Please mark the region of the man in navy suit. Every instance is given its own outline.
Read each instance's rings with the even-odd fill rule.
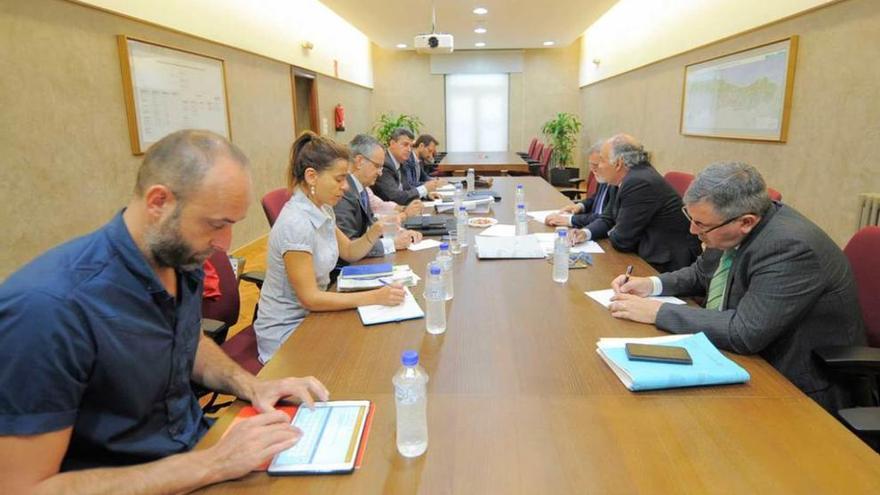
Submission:
[[[593,223],[614,200],[617,192],[617,186],[609,185],[605,179],[596,174],[600,158],[600,152],[604,141],[599,141],[592,146],[588,153],[588,162],[591,170],[598,183],[598,188],[592,196],[582,201],[565,206],[557,213],[549,215],[545,218],[545,223],[550,226],[567,226],[582,229],[591,227]]]
[[[434,192],[438,186],[442,185],[440,180],[436,179],[430,180],[422,184],[415,183],[418,178],[413,176],[405,166],[412,157],[411,153],[414,136],[408,129],[398,128],[393,131],[389,142],[385,158],[383,172],[372,187],[373,190],[378,197],[386,201],[393,201],[404,206],[416,199],[439,197]]]

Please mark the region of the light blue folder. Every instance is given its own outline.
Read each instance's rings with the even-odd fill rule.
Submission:
[[[750,376],[747,371],[723,355],[708,339],[702,332],[676,341],[658,345],[672,345],[686,348],[693,360],[693,365],[675,364],[628,360],[624,347],[600,347],[600,355],[627,376],[621,376],[617,369],[615,372],[630,390],[637,391],[684,387],[740,383],[749,382]]]

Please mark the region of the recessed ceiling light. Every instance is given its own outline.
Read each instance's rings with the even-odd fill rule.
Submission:
[[[487,31],[488,30],[484,27],[478,27],[474,29],[474,32],[478,34],[485,34]]]
[[[476,42],[475,45],[475,47],[485,47],[486,45],[486,43],[484,42]]]
[[[488,13],[488,9],[487,9],[483,7],[478,7],[473,9],[473,13],[477,15],[485,15]]]
[[[544,41],[543,44],[545,46],[552,46],[556,43],[553,41]]]
[[[407,45],[402,43],[398,44],[397,43],[396,47],[402,49],[407,47]]]

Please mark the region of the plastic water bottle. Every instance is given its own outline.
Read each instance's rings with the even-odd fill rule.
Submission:
[[[454,215],[457,217],[458,216],[459,208],[462,204],[463,199],[464,197],[464,193],[463,188],[461,182],[457,182],[455,185],[455,189],[454,193],[453,198],[454,203],[453,208]]]
[[[469,168],[467,171],[466,182],[467,180],[467,191],[472,193],[475,189],[475,172],[473,168]]]
[[[465,206],[460,206],[456,224],[457,224],[457,237],[459,245],[462,248],[468,245],[467,239],[468,219],[468,214]]]
[[[446,296],[443,277],[443,270],[440,262],[433,261],[428,264],[428,274],[426,282],[425,295],[426,303],[427,307],[426,312],[426,329],[429,334],[443,334],[446,330],[446,325],[445,304]]]
[[[429,379],[427,374],[422,367],[418,365],[419,357],[418,353],[412,349],[403,352],[401,359],[402,366],[395,374],[392,380],[394,388],[396,407],[396,438],[397,448],[400,454],[406,457],[416,457],[421,455],[426,451],[428,443],[427,420],[427,406],[426,385]]]
[[[525,195],[524,188],[522,184],[517,184],[515,191],[515,200],[514,205],[517,206],[521,204],[524,205],[526,204],[525,199]]]
[[[453,278],[453,256],[449,249],[449,244],[445,242],[442,242],[439,247],[439,251],[436,260],[441,265],[442,271],[442,275],[445,293],[445,300],[452,300],[454,295]]]
[[[516,208],[515,223],[515,235],[520,236],[528,235],[528,218],[524,204],[517,204]]]
[[[557,237],[554,246],[553,269],[552,273],[554,282],[563,283],[567,282],[569,275],[569,254],[568,233],[566,228],[559,228],[557,231]]]

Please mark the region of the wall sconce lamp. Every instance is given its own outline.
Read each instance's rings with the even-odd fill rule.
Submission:
[[[597,68],[600,65],[601,61],[599,58],[594,58],[592,61],[592,62]]]
[[[310,50],[314,48],[314,44],[312,42],[308,41],[303,41],[301,44],[302,49],[306,50]]]

